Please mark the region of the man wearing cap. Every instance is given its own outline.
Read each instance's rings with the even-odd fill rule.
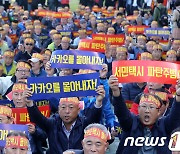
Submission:
[[[60,100],[59,109],[59,114],[54,115],[52,118],[48,119],[43,116],[35,105],[34,105],[32,100],[28,100],[27,98],[31,96],[32,96],[32,91],[31,93],[30,89],[26,89],[24,93],[24,101],[26,102],[31,122],[35,123],[46,132],[48,137],[50,150],[50,153],[55,154],[59,154],[68,149],[82,149],[81,140],[82,142],[83,136],[83,131],[86,126],[91,123],[100,121],[102,101],[105,95],[104,87],[101,85],[96,89],[97,93],[96,102],[94,106],[89,113],[85,119],[83,118],[85,117],[79,117],[78,115],[80,111],[80,103],[78,98],[76,97],[61,98]]]
[[[117,152],[117,154],[126,153],[131,153],[133,150],[133,153],[149,153],[153,154],[158,153],[164,153],[169,154],[172,152],[168,149],[169,139],[172,131],[179,126],[180,126],[180,111],[179,113],[180,107],[180,80],[177,81],[176,90],[176,94],[173,105],[169,114],[165,117],[159,119],[160,111],[160,109],[162,105],[162,100],[157,96],[153,94],[146,93],[141,96],[139,105],[138,110],[139,115],[138,116],[134,116],[134,115],[130,113],[125,104],[118,86],[118,78],[113,75],[112,75],[109,80],[109,84],[112,90],[114,99],[113,98],[114,103],[114,107],[115,113],[120,123],[123,130],[123,136],[119,145]],[[126,143],[127,141],[127,137],[131,137],[130,136],[134,138],[135,141],[138,137],[142,137],[144,138],[140,141],[141,145],[137,146],[133,143],[130,147],[130,143]],[[154,137],[157,141],[157,137],[159,139],[157,145],[153,146],[149,146],[143,142],[148,139],[149,136],[151,141],[153,139],[150,137]],[[161,143],[160,139],[165,142]],[[158,146],[159,144],[163,144],[162,146]],[[162,136],[163,138],[164,136],[165,140],[163,140]]]
[[[87,154],[94,153],[101,154],[105,154],[106,151],[108,147],[108,143],[107,140],[110,139],[110,134],[107,129],[104,125],[98,124],[94,123],[96,124],[91,124],[87,126],[84,130],[84,138],[82,142],[83,150],[75,150],[71,149],[64,152],[62,153],[65,154]]]
[[[14,131],[12,132],[11,132],[7,135],[5,148],[4,150],[5,154],[28,154],[28,143],[29,145],[28,137],[26,136],[27,135],[21,132]]]
[[[5,97],[8,93],[12,91],[13,84],[17,82],[22,79],[26,79],[30,76],[30,72],[31,66],[28,62],[24,61],[20,61],[17,63],[15,75],[14,76],[0,77],[0,94]]]
[[[26,60],[31,59],[31,57],[33,53],[38,53],[34,50],[33,49],[35,44],[35,40],[34,40],[31,38],[26,38],[24,41],[24,51],[19,51],[17,55],[15,57],[15,61],[18,62],[20,60]]]
[[[13,116],[12,115],[12,109],[10,107],[6,106],[0,105],[0,123],[5,124],[12,124],[14,120]]]
[[[43,55],[42,55],[38,53],[33,53],[31,60],[30,58],[29,60],[32,66],[31,70],[30,74],[31,72],[31,77],[42,77],[45,76],[43,77],[47,76],[47,73],[43,70],[42,66],[43,68]]]
[[[14,61],[13,63],[14,57],[14,52],[13,52],[10,50],[6,50],[4,53],[3,60],[4,60],[3,64],[4,68],[4,73],[8,76],[13,76],[15,74],[16,70],[16,65]]]

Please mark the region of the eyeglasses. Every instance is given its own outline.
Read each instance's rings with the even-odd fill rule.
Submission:
[[[26,43],[27,47],[28,45],[33,46],[35,44],[30,43]]]
[[[21,72],[28,73],[31,71],[27,70],[15,70],[17,71],[23,73]]]
[[[140,105],[140,106],[143,110],[147,110],[147,109],[151,111],[155,111],[156,109],[160,109],[154,106],[152,106]]]
[[[27,18],[23,18],[23,20],[27,20]]]

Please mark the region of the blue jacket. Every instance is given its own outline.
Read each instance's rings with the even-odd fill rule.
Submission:
[[[101,79],[100,82],[100,84],[104,86],[105,92],[105,98],[103,100],[101,120],[101,123],[104,124],[104,120],[106,125],[112,127],[114,126],[115,116],[111,108],[111,105],[109,97],[109,89],[108,80],[106,79]],[[96,98],[94,97],[85,97],[81,99],[83,100],[85,105],[85,108],[82,112],[81,110],[81,115],[85,116],[90,112],[92,111],[90,110],[89,109],[93,107],[96,100]]]
[[[101,108],[97,108],[93,107],[91,110],[90,114],[85,118],[79,117],[78,116],[75,124],[71,131],[69,138],[69,140],[63,130],[62,125],[62,120],[58,114],[55,115],[50,118],[47,118],[42,115],[38,109],[35,105],[31,107],[27,107],[29,114],[31,122],[33,122],[39,126],[39,127],[45,131],[48,137],[50,152],[52,154],[61,154],[68,149],[82,149],[81,141],[83,140],[84,136],[84,128],[91,123],[98,123],[100,120],[101,112]]]
[[[130,113],[130,112],[127,108],[123,100],[122,96],[118,96],[120,97],[113,97],[113,100],[115,113],[120,123],[123,130],[121,141],[118,148],[117,153],[118,154],[128,154],[132,153],[137,154],[140,147],[136,146],[131,146],[128,144],[125,148],[124,143],[126,138],[129,137],[134,137],[135,139],[138,137],[143,137],[144,135],[143,133],[144,127],[141,123],[138,116],[136,116]],[[171,109],[171,111],[169,115],[165,117],[161,118],[156,122],[151,130],[152,136],[153,137],[167,137],[166,141],[164,146],[155,146],[156,151],[157,149],[157,154],[171,154],[171,152],[168,148],[169,141],[171,132],[179,126],[180,126],[180,102],[176,102],[176,99]]]

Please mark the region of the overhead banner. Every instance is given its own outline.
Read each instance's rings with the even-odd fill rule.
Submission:
[[[134,32],[136,34],[144,34],[145,27],[146,28],[150,27],[148,26],[128,26],[128,33],[130,33]]]
[[[79,50],[92,51],[104,53],[106,48],[105,43],[105,41],[100,41],[89,39],[83,39],[81,40],[80,41],[78,47]]]
[[[143,61],[134,60],[130,61],[114,61],[112,65],[112,69],[113,73],[118,79],[120,83],[139,82],[153,82],[165,84],[176,84],[177,78],[180,77],[180,65],[175,63],[166,62],[158,61]]]
[[[126,16],[126,19],[131,21],[132,20],[136,20],[138,16],[130,15],[131,16]]]
[[[71,39],[71,37],[72,33],[71,35],[72,32],[68,30],[69,31],[63,30],[59,30],[58,32],[64,37],[70,37]]]
[[[101,23],[107,21],[110,23],[112,23],[112,21],[114,18],[115,17],[110,17],[108,18],[96,18],[96,21],[97,23]]]
[[[95,91],[97,87],[100,83],[99,78],[99,73],[89,73],[91,74],[72,75],[68,76],[54,77],[42,77],[34,78],[32,77],[28,78],[28,87],[32,89],[33,95],[30,99],[46,99],[54,97],[57,98],[75,97],[88,96],[92,96],[96,95],[96,91]]]
[[[170,34],[171,34],[170,29],[171,28],[165,28],[167,29],[161,28],[146,28],[145,31],[145,35],[149,37],[156,36],[167,38],[169,38]]]
[[[51,65],[51,67],[56,68],[63,68],[80,69],[87,69],[100,70],[102,69],[102,65],[105,61],[105,55],[97,52],[91,52],[76,50],[57,50],[52,53],[50,61]]]
[[[29,115],[27,109],[28,108],[12,108],[13,116],[15,120],[15,123],[18,124],[24,124],[22,125],[29,123],[30,123]],[[50,117],[50,110],[49,105],[44,105],[46,106],[39,106],[38,108],[41,113],[46,117],[48,117],[46,118]]]
[[[42,10],[35,10],[35,12],[31,12],[31,15],[34,15],[44,17],[60,18],[70,18],[71,16],[71,14],[67,12],[59,12],[49,11],[41,9]]]
[[[28,134],[28,126],[26,125],[9,124],[0,124],[0,146],[1,148],[5,147],[6,143],[6,138],[8,134],[8,133],[16,131],[24,132],[22,133]]]
[[[125,35],[123,34],[110,35],[104,34],[92,34],[92,39],[98,41],[104,41],[110,43],[112,45],[124,45],[125,37]]]
[[[104,17],[114,17],[114,11],[116,10],[112,10],[112,12],[108,12],[107,10],[102,10],[102,14],[106,16]]]
[[[79,36],[79,32],[78,31],[74,31],[72,32],[73,36],[74,37],[78,37]],[[86,30],[86,34],[89,35],[90,35],[94,32],[91,30]]]

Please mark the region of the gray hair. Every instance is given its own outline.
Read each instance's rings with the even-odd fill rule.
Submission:
[[[104,125],[97,123],[92,123],[94,124],[90,124],[84,129],[84,133],[88,130],[95,127],[96,128],[98,128],[101,129],[108,137],[109,133],[107,129]]]

